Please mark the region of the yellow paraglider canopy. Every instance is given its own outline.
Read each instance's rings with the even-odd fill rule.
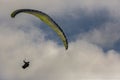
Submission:
[[[11,15],[12,19],[13,18],[18,14],[23,12],[26,13],[31,14],[37,17],[49,26],[56,32],[61,39],[64,45],[66,50],[68,49],[68,42],[66,37],[63,31],[55,21],[49,16],[45,13],[44,13],[41,11],[30,9],[17,9],[19,10],[15,10]]]

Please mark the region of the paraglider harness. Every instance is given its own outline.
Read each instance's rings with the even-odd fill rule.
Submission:
[[[29,62],[30,64],[29,60],[27,63],[25,60],[23,60],[24,64],[22,67],[23,69],[27,69],[25,68],[29,67]]]

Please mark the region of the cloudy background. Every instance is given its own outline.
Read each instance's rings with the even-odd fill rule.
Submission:
[[[0,0],[0,80],[119,80],[120,78],[120,25],[120,9],[119,0],[62,0],[8,0]],[[22,8],[26,8],[39,10],[44,12],[50,15],[61,27],[64,31],[68,39],[69,43],[69,47],[67,51],[65,50],[63,45],[61,41],[54,31],[51,30],[48,26],[38,19],[33,16],[26,14],[20,14],[13,20],[10,16],[11,12],[17,9],[21,9]],[[21,68],[22,67],[24,58],[26,61],[30,61],[30,67],[24,70]]]

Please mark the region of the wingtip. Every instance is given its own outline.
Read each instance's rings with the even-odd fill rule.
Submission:
[[[15,16],[13,12],[11,15],[11,18],[14,18]]]
[[[68,50],[68,46],[64,48],[66,49],[67,50]]]

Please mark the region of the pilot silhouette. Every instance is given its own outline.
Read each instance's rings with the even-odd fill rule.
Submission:
[[[25,68],[29,67],[29,62],[30,64],[29,60],[27,63],[25,60],[23,60],[24,64],[22,67],[23,69],[27,69]]]

